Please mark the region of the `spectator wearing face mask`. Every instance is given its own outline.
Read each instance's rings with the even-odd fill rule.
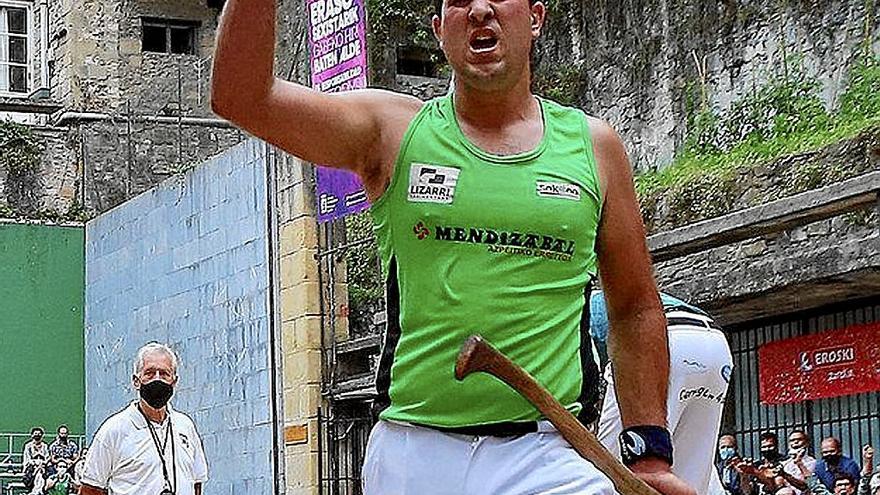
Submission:
[[[821,442],[821,449],[822,459],[816,462],[815,472],[816,476],[828,490],[833,490],[835,481],[838,476],[847,476],[852,479],[856,484],[860,479],[860,468],[857,462],[850,458],[842,454],[840,441],[833,437],[828,437]]]
[[[207,465],[200,437],[192,420],[185,414],[172,409],[169,403],[178,380],[178,357],[168,346],[154,342],[145,345],[136,354],[133,367],[132,383],[140,397],[123,410],[107,419],[96,432],[82,471],[80,495],[201,495],[202,485],[208,478]]]
[[[793,430],[788,438],[788,457],[783,463],[783,475],[793,490],[795,495],[801,495],[806,493],[807,489],[805,477],[794,461],[800,454],[803,463],[810,472],[815,472],[816,463],[816,459],[809,455],[809,436],[802,430]]]
[[[794,463],[801,471],[802,475],[806,481],[808,489],[807,493],[814,495],[855,495],[856,481],[853,477],[847,474],[838,473],[835,476],[830,489],[822,482],[815,473],[808,469],[803,460],[804,452],[799,452],[794,459]]]
[[[780,464],[785,460],[785,456],[780,453],[779,448],[778,435],[773,432],[765,432],[760,435],[760,442],[761,456],[764,463],[771,466],[775,466]]]
[[[65,425],[60,425],[57,430],[57,438],[49,445],[50,465],[54,468],[61,460],[65,461],[68,467],[77,461],[79,453],[79,447],[75,442],[69,439],[69,428]]]
[[[62,459],[56,463],[55,473],[46,480],[44,495],[68,495],[72,486],[72,477],[69,471],[69,463],[65,460]]]
[[[740,495],[740,486],[739,473],[732,467],[732,461],[738,456],[736,439],[731,435],[723,435],[719,438],[718,445],[718,459],[716,466],[725,495]]]
[[[70,470],[72,474],[73,485],[77,494],[80,488],[83,469],[85,464],[85,460],[88,453],[88,447],[83,447],[78,459],[72,466]]]
[[[778,444],[778,436],[772,432],[765,432],[760,435],[761,460],[755,461],[749,458],[743,459],[735,458],[732,463],[733,468],[742,476],[740,480],[740,491],[745,494],[754,495],[762,495],[775,494],[777,490],[787,486],[786,482],[782,474],[782,466],[781,462],[785,458],[779,453]]]
[[[24,470],[32,463],[36,455],[40,455],[44,460],[49,458],[49,452],[47,444],[43,442],[44,430],[40,427],[34,427],[31,431],[31,440],[25,444],[23,451],[23,459],[22,466]]]

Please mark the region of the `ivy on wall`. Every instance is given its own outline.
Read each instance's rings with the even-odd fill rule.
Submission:
[[[369,243],[352,248],[346,251],[346,257],[347,281],[349,285],[349,320],[352,333],[356,335],[370,332],[374,313],[383,310],[384,286],[380,268],[378,252],[375,243]],[[345,218],[346,237],[350,243],[362,239],[367,239],[373,236],[373,224],[371,214],[367,211],[360,214],[350,216]]]
[[[636,185],[642,205],[643,216],[650,229],[659,201],[663,198],[668,209],[664,213],[674,225],[726,213],[736,199],[738,176],[746,170],[792,155],[814,151],[859,135],[880,130],[880,57],[867,52],[850,67],[847,86],[836,108],[827,111],[819,95],[823,88],[817,80],[807,75],[796,60],[788,60],[781,71],[764,85],[733,103],[727,111],[720,112],[698,103],[696,85],[692,85],[688,100],[688,133],[683,147],[672,164],[660,170],[641,174],[636,177]],[[859,171],[848,171],[841,165],[800,162],[786,176],[787,194],[809,190],[844,178]]]
[[[0,204],[0,215],[7,217],[31,216],[37,213],[39,200],[38,196],[39,170],[43,148],[41,142],[34,134],[30,127],[10,121],[0,121],[0,166],[6,173],[5,195],[8,203]]]

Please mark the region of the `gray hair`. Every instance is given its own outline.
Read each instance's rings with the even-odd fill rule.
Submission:
[[[143,346],[137,351],[133,366],[134,375],[139,375],[143,370],[145,356],[156,353],[163,353],[168,356],[171,362],[175,377],[177,374],[178,362],[178,358],[174,351],[168,346],[164,344],[156,342],[149,342]]]

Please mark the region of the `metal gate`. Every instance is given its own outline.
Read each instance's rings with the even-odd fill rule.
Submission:
[[[880,393],[875,392],[781,405],[762,405],[759,399],[757,348],[768,342],[843,328],[854,324],[880,322],[880,299],[876,298],[827,307],[822,309],[727,329],[733,355],[735,368],[727,401],[723,431],[736,435],[741,454],[759,458],[759,434],[766,431],[776,432],[780,439],[780,450],[785,453],[787,436],[794,429],[803,429],[811,436],[813,456],[818,453],[821,440],[831,435],[841,440],[844,454],[861,463],[861,447],[865,444],[880,445]]]
[[[338,495],[362,495],[360,474],[369,434],[373,424],[372,418],[368,415],[340,415],[339,406],[329,413],[319,408],[318,419],[319,430],[318,443],[319,454],[318,465],[321,494]]]
[[[320,226],[321,246],[318,255],[321,267],[320,271],[323,356],[322,385],[324,407],[319,410],[318,425],[318,476],[321,495],[361,495],[361,469],[370,432],[374,422],[369,408],[375,394],[374,373],[385,316],[384,284],[369,213],[361,213]],[[335,317],[330,315],[342,315],[348,319],[347,339],[340,339]],[[344,271],[344,278],[348,286],[347,297],[341,296],[334,288],[340,277]]]

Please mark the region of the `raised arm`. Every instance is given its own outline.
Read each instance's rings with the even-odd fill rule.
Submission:
[[[608,344],[623,426],[652,425],[667,427],[667,398],[669,359],[666,323],[653,274],[643,226],[635,194],[630,164],[619,136],[604,122],[590,119],[590,128],[602,186],[604,201],[597,242],[599,269],[606,298],[610,329]],[[669,465],[658,459],[643,459],[630,467],[636,474],[663,493],[670,494],[694,493],[672,474]]]
[[[301,85],[282,80],[274,76],[274,60],[276,17],[276,0],[228,0],[220,20],[213,66],[211,99],[214,112],[255,135],[307,161],[352,170],[365,179],[369,190],[384,187],[389,164],[393,159],[408,124],[422,104],[418,99],[381,90],[361,90],[336,94],[324,94]]]

